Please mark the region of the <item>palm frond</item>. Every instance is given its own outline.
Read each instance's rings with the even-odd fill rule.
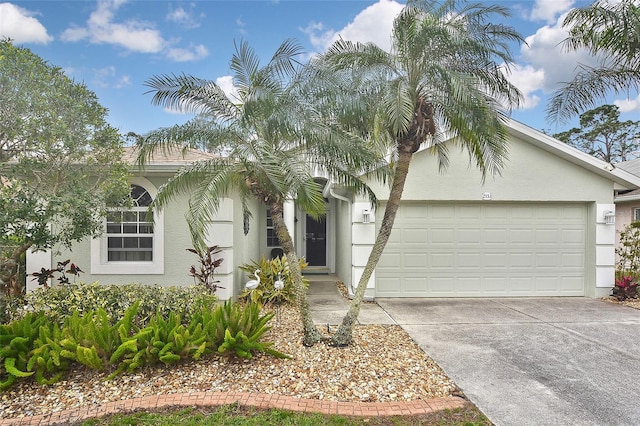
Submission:
[[[597,101],[602,99],[610,92],[620,93],[628,89],[640,90],[640,69],[602,67],[604,68],[582,67],[582,71],[577,74],[574,79],[555,92],[552,96],[546,110],[547,116],[552,121],[563,121],[585,109],[596,105]]]
[[[183,74],[181,75],[170,74],[154,76],[145,82],[145,85],[151,88],[147,93],[153,93],[152,104],[162,106],[168,109],[197,114],[206,114],[219,120],[232,120],[237,117],[237,106],[228,98],[224,92],[215,82]]]

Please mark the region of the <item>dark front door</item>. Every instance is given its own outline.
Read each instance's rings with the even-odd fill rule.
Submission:
[[[326,266],[326,256],[327,228],[325,218],[322,218],[318,221],[306,215],[306,260],[309,264],[309,266]]]

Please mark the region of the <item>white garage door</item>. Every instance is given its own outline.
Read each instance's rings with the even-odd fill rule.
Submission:
[[[586,233],[586,206],[582,204],[504,204],[495,202],[442,204],[402,203],[397,216],[392,234],[376,270],[376,297],[461,297],[584,296],[584,284]]]

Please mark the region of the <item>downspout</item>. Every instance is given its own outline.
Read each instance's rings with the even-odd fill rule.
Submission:
[[[328,180],[323,190],[323,195],[326,199],[329,195],[334,198],[347,203],[348,207],[348,214],[349,220],[352,220],[352,205],[351,201],[346,197],[336,194],[333,189],[332,183]],[[352,281],[350,284],[350,294],[355,294],[355,290]]]

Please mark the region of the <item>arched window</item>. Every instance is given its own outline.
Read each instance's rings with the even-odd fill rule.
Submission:
[[[146,189],[138,185],[131,184],[131,195],[134,207],[125,211],[112,211],[107,216],[106,230],[107,242],[107,262],[153,262],[153,251],[154,229],[153,219],[148,212],[148,208],[151,204],[152,198]]]
[[[91,247],[91,274],[138,275],[156,275],[164,273],[164,215],[162,211],[154,211],[152,215],[148,209],[157,193],[157,189],[148,179],[141,177],[131,177],[131,194],[133,201],[133,207],[126,209],[114,209],[108,213],[105,222],[105,231],[102,236],[92,240]]]

